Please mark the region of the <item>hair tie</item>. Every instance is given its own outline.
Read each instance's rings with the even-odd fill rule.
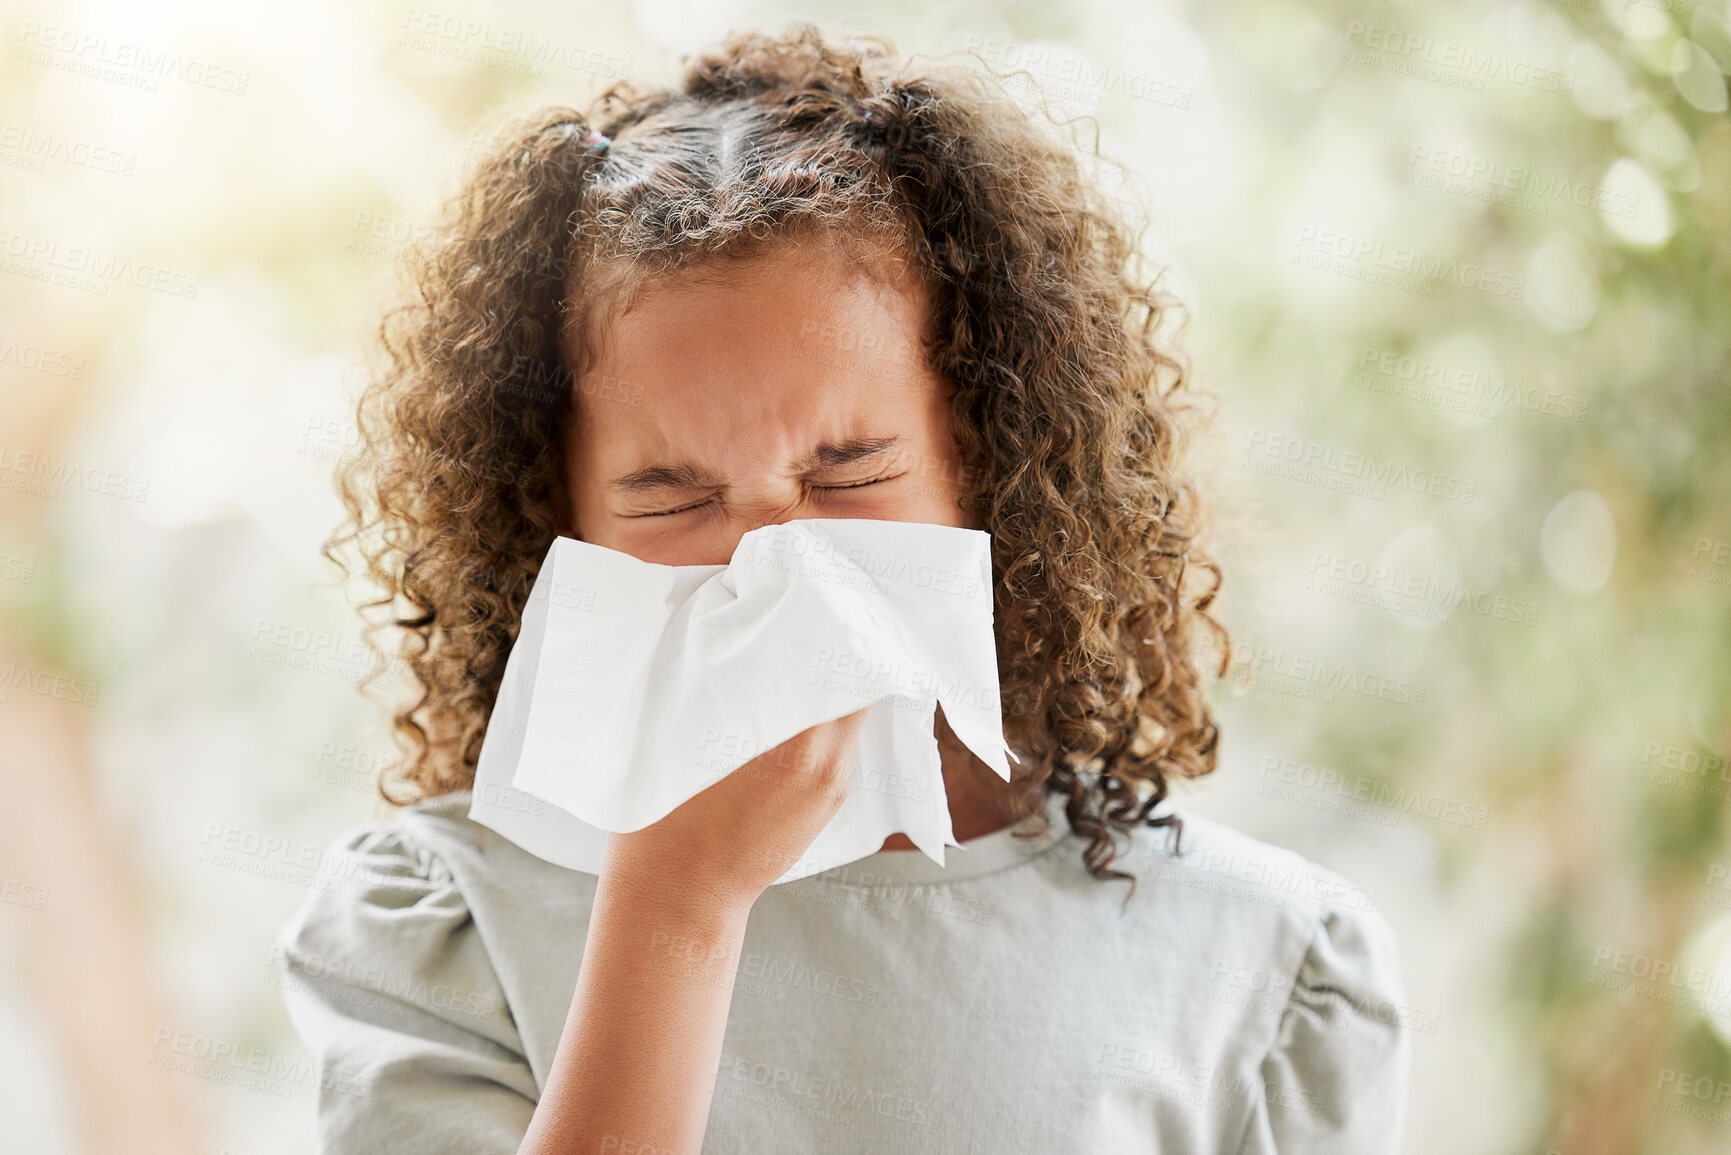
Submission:
[[[596,130],[591,129],[580,141],[586,154],[604,152],[610,143],[610,138]],[[575,138],[583,123],[579,120],[572,119],[558,122],[549,126],[549,130],[559,130],[567,140]],[[520,155],[519,163],[526,165],[532,162],[533,150],[525,148]]]

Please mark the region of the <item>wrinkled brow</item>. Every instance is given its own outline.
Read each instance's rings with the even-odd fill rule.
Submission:
[[[704,470],[686,463],[670,464],[655,463],[609,481],[609,486],[621,492],[633,494],[664,490],[691,490],[720,487],[721,482]],[[795,464],[795,472],[806,473],[849,465],[887,452],[903,442],[900,436],[878,438],[849,438],[836,442],[825,442]]]

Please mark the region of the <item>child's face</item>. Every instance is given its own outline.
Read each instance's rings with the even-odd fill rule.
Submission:
[[[752,261],[726,283],[681,279],[646,285],[630,310],[610,323],[591,371],[577,384],[577,436],[570,440],[567,478],[581,539],[663,565],[727,564],[741,536],[752,529],[793,519],[858,517],[984,528],[956,503],[965,492],[948,420],[948,383],[926,366],[920,343],[925,303],[916,293],[889,287],[858,273],[834,249],[781,247]]]

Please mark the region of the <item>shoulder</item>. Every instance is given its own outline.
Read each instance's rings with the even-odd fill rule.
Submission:
[[[321,856],[310,893],[289,928],[305,933],[316,929],[317,917],[348,909],[359,915],[372,911],[410,911],[419,916],[442,921],[461,920],[465,915],[463,900],[450,865],[451,851],[473,841],[474,835],[459,803],[445,796],[400,811],[390,817],[354,824],[329,843]]]
[[[458,995],[462,1013],[453,1023],[508,1045],[514,1037],[483,945],[475,931],[472,913],[450,860],[476,838],[458,800],[443,797],[399,812],[389,818],[356,824],[334,839],[325,850],[307,898],[277,936],[278,954],[287,975],[317,984],[326,994],[333,985],[356,987],[379,996],[372,1009],[406,1014],[411,1010],[444,1017]],[[403,1005],[389,1009],[382,1000]]]
[[[1260,928],[1269,948],[1270,963],[1284,957],[1295,985],[1307,976],[1348,979],[1365,994],[1398,1004],[1405,996],[1394,928],[1376,905],[1376,892],[1290,849],[1257,839],[1221,822],[1179,809],[1181,828],[1154,828],[1139,837],[1148,862],[1144,872],[1163,893],[1184,892],[1194,905],[1206,909],[1217,931],[1241,925]]]
[[[320,1141],[323,1150],[344,1153],[388,1149],[409,1135],[425,1151],[507,1152],[516,1150],[538,1091],[514,1017],[450,860],[473,835],[457,800],[442,799],[349,828],[328,846],[308,896],[276,938],[285,1007],[318,1067]]]
[[[1407,1004],[1398,943],[1392,925],[1375,905],[1375,892],[1293,851],[1255,838],[1215,820],[1177,810],[1183,822],[1181,836],[1173,838],[1168,828],[1149,832],[1147,877],[1180,908],[1215,942],[1207,977],[1211,997],[1256,1010],[1244,1022],[1263,1036],[1254,1049],[1262,1055],[1257,1114],[1242,1149],[1247,1152],[1325,1149],[1348,1152],[1389,1150],[1397,1146],[1404,1115],[1411,1029],[1419,1024]]]
[[[1283,934],[1305,948],[1321,935],[1336,933],[1350,941],[1355,952],[1382,964],[1394,963],[1396,952],[1394,930],[1376,906],[1376,892],[1285,847],[1257,839],[1226,824],[1179,808],[1171,811],[1182,825],[1139,830],[1133,860],[1142,866],[1141,873],[1164,893],[1188,893],[1197,904],[1214,909],[1216,917],[1226,921],[1281,922]]]

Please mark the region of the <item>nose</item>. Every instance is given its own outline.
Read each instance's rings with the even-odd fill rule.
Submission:
[[[743,503],[737,506],[724,521],[716,526],[712,547],[716,552],[714,560],[705,564],[729,564],[744,535],[759,529],[819,515],[806,508],[804,497],[798,495],[787,498]]]

